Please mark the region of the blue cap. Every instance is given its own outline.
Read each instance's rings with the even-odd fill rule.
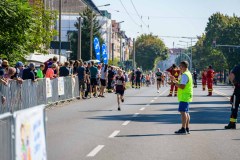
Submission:
[[[20,61],[19,61],[16,63],[16,67],[23,67],[23,63]]]

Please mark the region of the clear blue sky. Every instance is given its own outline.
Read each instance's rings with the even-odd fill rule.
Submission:
[[[105,7],[99,7],[100,10],[108,10],[112,15],[112,20],[123,21],[125,22],[121,24],[122,30],[126,31],[127,36],[134,38],[138,36],[143,33],[147,33],[151,32],[155,35],[162,36],[171,36],[184,37],[188,36],[193,37],[203,34],[209,18],[213,13],[220,12],[224,14],[231,15],[235,14],[240,17],[240,0],[92,0],[98,6],[110,3],[112,5]],[[167,47],[172,48],[174,41],[175,47],[182,47],[179,45],[186,45],[186,43],[179,42],[180,39],[173,38],[162,38],[165,43]],[[122,6],[121,1],[129,14],[129,16]],[[131,2],[132,1],[138,13],[137,14]],[[186,41],[190,40],[184,39],[180,40]],[[149,31],[146,26],[149,25]],[[142,17],[142,22],[139,17]],[[142,25],[142,28],[139,26]]]

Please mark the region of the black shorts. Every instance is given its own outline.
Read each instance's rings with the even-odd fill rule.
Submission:
[[[124,90],[116,90],[116,94],[120,94],[122,97],[124,94]]]
[[[86,88],[86,82],[85,84],[84,80],[79,80],[79,89],[85,90]]]
[[[101,85],[102,86],[106,86],[106,80],[104,79],[100,79]]]
[[[157,79],[157,81],[162,81],[162,79]]]
[[[90,81],[91,85],[94,86],[98,85],[97,78],[91,78]]]

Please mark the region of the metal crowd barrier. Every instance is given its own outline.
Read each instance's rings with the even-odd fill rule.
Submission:
[[[0,115],[0,159],[3,160],[12,160],[13,158],[13,150],[14,142],[12,136],[12,122],[13,122],[12,118],[12,114],[8,113],[7,113]]]
[[[68,76],[70,77],[62,77],[63,79],[62,83],[58,84],[61,78],[57,78],[52,80],[50,80],[51,85],[47,85],[47,80],[45,79],[40,79],[36,82],[32,82],[31,80],[26,80],[21,84],[14,80],[10,81],[7,86],[0,84],[0,96],[6,97],[6,101],[3,105],[1,97],[0,98],[0,114],[8,112],[12,112],[24,109],[43,104],[49,104],[74,98],[79,97],[79,86],[78,77],[72,77]],[[47,94],[47,92],[51,92],[51,94]],[[60,89],[59,86],[63,86]]]

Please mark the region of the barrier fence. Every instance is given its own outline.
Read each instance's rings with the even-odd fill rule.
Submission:
[[[6,85],[0,84],[0,96],[2,96],[6,97],[6,101],[3,105],[2,100],[1,98],[0,101],[0,114],[8,112],[12,112],[24,109],[43,104],[49,104],[54,103],[56,102],[79,97],[79,88],[78,77],[72,77],[68,76],[70,77],[61,77],[50,80],[51,79],[40,79],[36,82],[32,82],[31,80],[26,80],[21,84],[14,80],[9,81],[8,85]]]
[[[11,113],[10,112],[6,113],[0,115],[0,160],[15,160],[30,159],[34,160],[36,159],[47,160],[46,145],[46,135],[45,128],[46,130],[45,119],[45,105],[41,105],[25,109]]]
[[[12,160],[13,158],[13,146],[12,131],[12,115],[10,113],[7,113],[0,115],[0,159],[3,160]]]

